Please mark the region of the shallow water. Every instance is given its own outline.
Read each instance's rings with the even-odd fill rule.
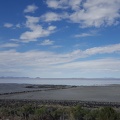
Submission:
[[[96,78],[92,79],[85,79],[79,78],[81,79],[69,78],[53,78],[55,79],[49,78],[36,78],[38,79],[34,78],[8,78],[10,79],[6,78],[0,78],[0,83],[13,83],[28,84],[46,84],[61,85],[68,85],[83,86],[97,86],[95,85],[100,86],[109,85],[116,84],[120,84],[120,79],[107,79],[109,78],[105,79],[94,79]]]
[[[50,90],[44,91],[30,92],[18,94],[2,95],[0,95],[0,99],[16,99],[23,100],[21,99],[36,100],[74,100],[89,101],[93,101],[110,102],[120,102],[120,96],[119,92],[120,90],[120,86],[118,85],[114,86],[83,86],[71,88],[64,89]]]

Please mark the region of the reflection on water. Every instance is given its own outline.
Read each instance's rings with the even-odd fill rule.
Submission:
[[[120,79],[80,79],[68,78],[70,79],[66,78],[68,79],[64,78],[60,78],[58,79],[56,78],[57,79],[53,78],[55,79],[49,78],[51,79],[47,78],[43,78],[45,79],[41,78],[35,79],[36,78],[32,79],[34,78],[17,78],[19,79],[15,78],[8,78],[10,79],[6,78],[0,78],[0,83],[20,83],[35,84],[47,84],[62,85],[70,85],[81,86],[85,86],[100,85],[107,85],[116,84],[120,84]]]

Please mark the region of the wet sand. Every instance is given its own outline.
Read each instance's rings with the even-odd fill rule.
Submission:
[[[31,91],[29,92],[16,93],[14,94],[0,95],[0,99],[16,99],[20,100],[24,99],[31,100],[75,100],[86,101],[90,101],[107,102],[120,102],[120,85],[104,86],[87,86],[71,87],[60,89],[62,88],[56,89],[43,89],[39,91],[36,91],[32,92],[31,88],[29,88],[26,89],[25,86],[25,85],[23,84],[19,85],[11,90],[17,91],[17,87],[18,87],[20,92],[20,90],[25,90],[25,88],[28,92],[28,89]],[[14,86],[14,84],[12,85],[7,84],[6,83],[7,87],[6,91],[10,89],[10,86]],[[2,87],[4,88],[4,86],[2,83]],[[0,90],[0,92],[4,92],[2,91]],[[2,89],[1,87],[0,89]],[[21,86],[21,89],[20,88]]]

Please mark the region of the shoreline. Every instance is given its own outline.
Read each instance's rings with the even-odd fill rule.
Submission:
[[[3,87],[0,87],[0,100],[26,100],[30,101],[35,100],[41,101],[45,100],[64,101],[86,101],[93,102],[91,101],[100,102],[104,102],[111,103],[109,102],[116,103],[120,103],[120,92],[119,94],[120,89],[120,85],[116,85],[102,86],[73,86],[61,85],[63,86],[57,85],[39,85],[33,84],[35,85],[27,84],[0,84]]]

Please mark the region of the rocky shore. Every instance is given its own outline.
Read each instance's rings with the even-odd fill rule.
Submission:
[[[22,99],[24,100],[9,99],[1,99],[0,102],[0,107],[4,105],[7,105],[5,106],[12,104],[16,104],[20,105],[21,103],[21,105],[28,104],[45,105],[57,105],[68,106],[72,106],[81,105],[82,107],[93,108],[101,107],[102,105],[102,107],[105,106],[103,107],[107,106],[111,107],[120,108],[120,103],[116,102],[103,102],[89,101],[82,101],[78,100],[80,101],[66,100],[30,100]]]

